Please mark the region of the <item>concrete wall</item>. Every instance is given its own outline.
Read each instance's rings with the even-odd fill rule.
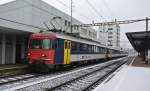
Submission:
[[[98,33],[99,38],[98,38],[101,43],[102,44],[107,46],[108,44],[108,32],[106,31],[99,31],[99,35]]]
[[[16,23],[8,21],[7,21],[0,19],[0,26],[2,26],[19,30],[33,32],[38,32],[42,29],[46,29],[46,28],[43,23],[44,22],[52,28],[51,24],[49,22],[52,18],[57,16],[62,17],[62,19],[58,19],[54,21],[53,20],[54,25],[58,28],[62,27],[62,30],[69,32],[70,32],[70,26],[66,26],[65,23],[65,21],[70,22],[70,16],[55,8],[46,3],[41,0],[18,0],[2,5],[0,5],[0,18],[2,18],[10,20],[17,22],[24,23],[22,24]],[[77,29],[73,28],[74,29],[73,32],[78,32],[85,37],[89,38],[89,35],[92,38],[97,38],[95,37],[96,31],[94,29],[90,28],[86,29],[88,28],[80,29],[82,28]],[[76,24],[82,24],[82,22],[78,21],[79,20],[73,18],[73,25]],[[27,25],[33,25],[33,27],[29,26]],[[87,31],[88,33],[84,33],[84,31]],[[90,31],[92,33],[89,33]],[[59,25],[61,26],[58,26]]]

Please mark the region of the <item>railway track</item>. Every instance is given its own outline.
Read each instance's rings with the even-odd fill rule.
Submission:
[[[18,64],[14,65],[2,66],[0,69],[0,77],[10,76],[11,74],[11,76],[14,75],[19,75],[24,73],[28,73],[29,69],[28,70],[28,65],[16,65]]]
[[[35,91],[33,90],[40,91],[67,91],[65,90],[74,91],[82,91],[88,87],[90,87],[94,82],[98,80],[98,79],[94,79],[94,81],[90,79],[96,78],[100,78],[99,79],[105,76],[105,75],[109,73],[110,75],[112,71],[113,73],[112,69],[114,69],[114,71],[120,66],[126,62],[128,60],[125,58],[122,59],[120,59],[112,62],[108,62],[100,64],[85,68],[71,72],[64,74],[58,75],[50,78],[44,79],[46,80],[41,81],[26,85],[26,86],[18,88],[14,88],[18,90],[15,91]],[[87,84],[88,86],[84,85]]]
[[[23,75],[16,75],[10,76],[0,77],[0,86],[3,86],[4,85],[13,83],[18,82],[24,80],[24,81],[28,79],[38,77],[43,75],[41,74],[25,74]]]
[[[47,91],[65,91],[67,89],[69,91],[86,91],[92,89],[93,86],[97,83],[103,80],[109,75],[117,69],[123,64],[126,62],[114,62],[114,63],[107,65],[99,69],[95,70],[91,72],[78,77],[64,83],[59,85],[46,90]]]
[[[65,86],[65,89],[69,89],[71,88],[66,88],[66,86],[69,87],[71,87],[72,84],[72,88],[76,85],[74,84],[80,83],[87,84],[87,83],[83,83],[84,81],[85,82],[84,78],[89,78],[94,78],[92,77],[95,76],[101,76],[99,77],[106,75],[106,73],[110,72],[115,65],[115,68],[117,64],[118,65],[117,67],[123,63],[124,62],[126,62],[127,58],[121,58],[119,59],[103,63],[92,65],[91,66],[75,68],[71,70],[64,71],[60,71],[55,73],[49,74],[27,74],[20,76],[22,75],[17,76],[13,76],[2,78],[0,78],[0,91],[43,91],[47,90],[49,91],[54,90],[58,90],[61,89],[62,91]],[[90,79],[89,80],[90,85],[92,83],[94,83],[97,79],[94,81],[92,81],[90,82]],[[104,75],[99,75],[100,74],[101,74],[104,73]],[[95,74],[95,75],[91,76],[93,75],[91,74]],[[83,80],[83,82],[82,83],[82,78]],[[4,80],[5,78],[5,82]],[[114,63],[114,66],[113,65]],[[16,79],[17,78],[19,79]],[[82,89],[83,91],[83,88]]]

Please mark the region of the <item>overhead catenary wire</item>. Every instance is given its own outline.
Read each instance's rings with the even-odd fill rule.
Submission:
[[[106,21],[106,20],[100,12],[99,14],[99,11],[87,0],[86,0],[88,5],[93,9],[98,16]]]
[[[80,16],[89,20],[90,18],[81,13],[77,10],[74,10],[74,12]],[[71,8],[60,0],[56,0],[57,2],[61,4],[65,7],[69,9]]]
[[[98,26],[109,25],[113,25],[117,23],[118,24],[129,24],[143,21],[146,21],[146,19],[137,19],[133,20],[126,20],[122,21],[108,22],[101,22],[89,24],[86,24],[76,25],[80,27],[85,27]],[[150,20],[150,18],[147,19]]]
[[[107,8],[110,14],[116,19],[116,16],[113,12],[111,8],[110,8],[105,0],[101,0],[106,8]]]

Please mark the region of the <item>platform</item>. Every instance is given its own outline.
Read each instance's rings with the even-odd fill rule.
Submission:
[[[143,58],[141,58],[137,56],[138,57],[134,57],[130,63],[131,64],[125,65],[118,71],[113,74],[99,85],[99,86],[94,89],[93,91],[150,91],[150,65],[146,65],[144,61],[141,59]]]
[[[12,64],[8,65],[0,65],[0,76],[11,74],[18,73],[21,71],[26,70],[28,67],[28,65],[24,64]]]

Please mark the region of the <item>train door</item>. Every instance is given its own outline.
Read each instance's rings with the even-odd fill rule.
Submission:
[[[70,57],[71,49],[70,51],[71,47],[71,41],[67,40],[64,40],[64,64],[70,64]]]

